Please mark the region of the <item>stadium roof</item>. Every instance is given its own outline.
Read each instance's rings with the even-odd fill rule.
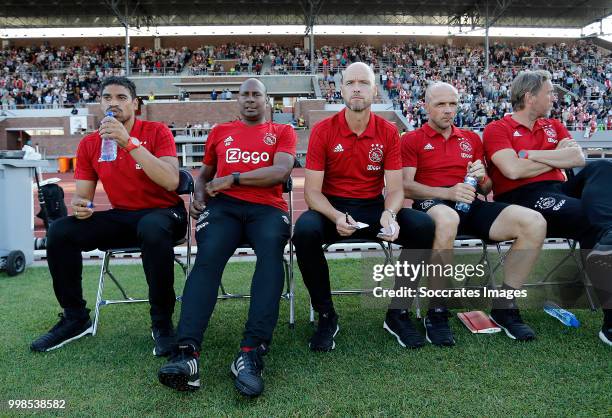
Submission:
[[[435,2],[422,0],[105,0],[96,2],[89,0],[3,0],[0,6],[0,28],[69,27],[105,27],[120,26],[127,21],[131,27],[214,25],[303,25],[307,26],[311,23],[318,25],[442,25],[461,26],[467,29],[484,26],[488,16],[490,25],[518,27],[581,28],[612,14],[612,2],[607,0],[439,0]]]

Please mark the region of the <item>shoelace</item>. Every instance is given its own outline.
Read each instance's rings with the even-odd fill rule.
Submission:
[[[176,362],[188,359],[193,357],[198,358],[200,354],[194,350],[193,347],[189,346],[185,347],[181,347],[175,346],[173,349],[174,354],[172,355],[171,360],[172,362]]]
[[[246,368],[248,370],[259,372],[261,368],[260,365],[260,360],[258,354],[256,350],[252,350],[248,352],[243,352],[237,362],[238,363],[237,368],[238,372]]]

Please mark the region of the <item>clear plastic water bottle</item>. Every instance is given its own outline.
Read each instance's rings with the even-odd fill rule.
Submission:
[[[117,144],[115,140],[109,137],[103,137],[102,139],[100,156],[99,161],[102,162],[108,162],[116,160],[117,156]],[[105,115],[107,117],[114,117],[114,115],[111,111],[107,111]]]
[[[463,202],[456,202],[455,209],[459,211],[465,212],[469,212],[471,205],[471,204]],[[474,177],[467,175],[464,180],[464,184],[468,184],[476,188],[477,184],[477,179]]]
[[[562,308],[552,302],[548,301],[544,303],[544,311],[551,316],[557,319],[565,325],[571,327],[577,328],[580,327],[580,322],[573,313]]]

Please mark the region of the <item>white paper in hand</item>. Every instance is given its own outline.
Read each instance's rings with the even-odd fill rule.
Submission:
[[[350,227],[358,230],[359,229],[363,229],[368,227],[370,225],[362,222],[357,222],[355,223],[349,224]]]
[[[396,231],[396,228],[394,224],[392,224],[388,227],[384,228],[382,228],[377,236],[379,238],[385,238],[390,237],[394,235]]]

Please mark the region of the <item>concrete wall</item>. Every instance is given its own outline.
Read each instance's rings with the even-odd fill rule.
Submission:
[[[251,76],[237,75],[235,76],[174,76],[170,77],[158,76],[138,76],[130,77],[134,82],[136,86],[138,95],[143,96],[148,96],[149,92],[154,92],[158,97],[165,96],[178,96],[179,88],[176,84],[181,83],[193,84],[193,86],[181,86],[189,92],[198,91],[210,92],[214,88],[219,92],[226,88],[234,92],[238,91],[239,84]],[[295,96],[297,95],[306,96],[314,94],[313,80],[313,76],[309,75],[263,75],[254,77],[263,82],[267,89],[269,94],[276,95]]]

